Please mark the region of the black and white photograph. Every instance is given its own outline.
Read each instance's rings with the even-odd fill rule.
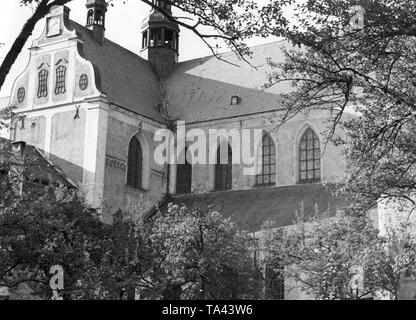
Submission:
[[[416,300],[416,0],[2,0],[0,4],[0,307],[23,300],[37,300],[31,306],[48,301],[48,305],[64,305],[74,300],[126,300],[136,310],[147,304],[148,318],[175,319],[233,317],[264,319],[258,312],[279,307],[292,300],[361,300],[372,305],[374,300]]]

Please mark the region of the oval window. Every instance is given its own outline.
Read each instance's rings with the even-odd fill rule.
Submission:
[[[86,74],[82,74],[80,77],[79,82],[79,86],[81,90],[85,90],[87,88],[88,84],[88,76]]]
[[[17,99],[19,103],[23,102],[25,98],[25,89],[22,87],[20,87],[17,92]]]

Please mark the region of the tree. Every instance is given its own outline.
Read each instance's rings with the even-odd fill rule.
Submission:
[[[234,299],[251,296],[256,285],[256,272],[253,267],[253,261],[249,254],[249,237],[228,219],[223,218],[220,214],[207,208],[201,202],[189,207],[171,204],[168,213],[155,216],[152,222],[142,226],[143,235],[148,247],[152,247],[152,257],[153,265],[142,281],[140,287],[141,295],[148,298],[159,299]]]
[[[415,176],[415,165],[416,159],[414,130],[415,126],[415,45],[416,30],[414,20],[416,6],[414,1],[395,0],[385,1],[363,0],[359,1],[339,0],[308,0],[294,8],[295,23],[285,26],[284,36],[293,43],[300,46],[287,46],[285,62],[269,61],[274,70],[270,77],[269,85],[274,85],[284,81],[291,81],[295,90],[285,95],[284,104],[287,112],[282,120],[287,120],[302,110],[317,109],[330,110],[333,115],[327,133],[330,142],[346,146],[349,178],[344,189],[355,197],[354,201],[357,205],[357,214],[362,214],[380,199],[405,199],[414,206]],[[355,4],[364,8],[364,17],[363,26],[350,28],[350,23],[355,21],[356,12],[351,12]],[[271,34],[282,34],[281,25],[275,25],[268,12],[264,11],[264,19],[271,21],[267,27]],[[334,134],[337,124],[346,132],[346,139],[341,139]],[[355,117],[345,116],[351,110],[355,112]],[[270,6],[279,5],[282,1],[276,1]]]
[[[61,179],[52,179],[58,175],[45,160],[28,145],[23,150],[12,150],[9,140],[0,140],[0,287],[7,287],[12,291],[18,291],[23,284],[26,288],[26,294],[40,298],[50,298],[52,294],[49,284],[51,265],[62,265],[64,272],[64,289],[61,293],[65,299],[117,299],[126,298],[126,292],[131,293],[132,289],[147,266],[146,251],[132,221],[123,218],[121,212],[114,214],[114,224],[105,224],[96,211],[87,206],[78,190],[70,185],[63,185]]]
[[[259,8],[254,0],[236,0],[222,1],[218,0],[200,1],[183,0],[175,1],[170,1],[172,6],[182,13],[190,14],[192,17],[175,16],[169,13],[167,10],[159,8],[150,0],[138,0],[158,10],[168,19],[191,31],[202,40],[211,50],[213,54],[219,58],[210,40],[216,38],[222,39],[242,60],[250,52],[243,40],[259,33],[261,28],[259,22],[260,18],[258,12]],[[20,0],[21,5],[31,5],[35,8],[33,14],[26,22],[0,66],[0,90],[12,66],[32,33],[37,22],[47,15],[52,7],[56,5],[64,5],[73,0]],[[283,21],[284,19],[281,12],[275,17]],[[112,5],[113,0],[106,1]]]
[[[285,231],[270,227],[266,228],[264,242],[264,263],[275,266],[283,261],[285,266],[285,277],[293,280],[302,290],[318,299],[366,299],[389,293],[393,299],[397,299],[400,285],[400,280],[405,273],[413,273],[416,267],[416,237],[414,233],[414,226],[407,224],[402,224],[400,228],[388,228],[385,234],[381,235],[368,218],[347,213],[334,217],[317,214],[308,219],[299,217],[296,225]]]

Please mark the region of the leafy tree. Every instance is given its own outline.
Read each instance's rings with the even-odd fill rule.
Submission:
[[[326,132],[332,143],[343,144],[347,147],[348,181],[345,190],[355,197],[354,201],[357,205],[357,213],[362,214],[380,199],[405,199],[414,206],[415,176],[415,94],[415,39],[416,31],[414,20],[416,6],[414,1],[395,0],[387,1],[363,0],[358,1],[342,0],[308,0],[294,7],[293,15],[296,22],[285,26],[283,33],[286,38],[298,46],[287,46],[285,62],[269,61],[275,70],[270,76],[270,86],[287,80],[293,85],[294,91],[286,94],[283,102],[287,111],[282,120],[287,120],[301,111],[306,111],[312,108],[331,111],[331,125]],[[364,21],[363,27],[351,28],[350,23],[356,13],[350,11],[357,4],[364,9]],[[264,19],[269,19],[268,31],[273,34],[282,34],[282,26],[273,23],[273,17],[264,12]],[[346,138],[341,139],[334,134],[336,125],[340,125],[346,133]],[[351,111],[355,113],[355,117],[345,116]],[[271,6],[278,6],[282,1],[275,1]]]
[[[207,208],[203,204],[199,203],[189,207],[170,204],[168,214],[160,214],[154,217],[152,223],[144,225],[142,230],[148,246],[152,248],[152,257],[153,265],[141,284],[141,295],[148,298],[159,299],[234,299],[251,296],[256,285],[256,272],[253,266],[253,261],[249,254],[249,237],[228,219],[223,218],[220,214]]]
[[[53,175],[48,163],[43,161],[27,146],[23,154],[11,150],[10,141],[0,139],[0,287],[5,286],[15,291],[23,284],[32,290],[34,296],[49,299],[52,295],[49,285],[49,271],[51,266],[58,265],[63,266],[65,287],[62,293],[66,299],[115,299],[126,298],[126,292],[131,293],[135,282],[146,266],[145,250],[133,222],[122,218],[121,211],[114,214],[114,223],[110,225],[102,222],[99,214],[87,206],[77,190],[68,186],[57,185],[59,181],[47,180],[48,174]]]
[[[400,228],[387,228],[387,232],[381,236],[368,218],[346,213],[335,217],[330,217],[326,215],[315,215],[310,218],[299,217],[296,225],[283,232],[270,226],[266,228],[264,240],[264,262],[276,267],[284,261],[285,269],[285,277],[293,280],[303,291],[314,296],[318,299],[365,299],[389,293],[393,299],[397,299],[401,279],[405,273],[413,273],[416,267],[416,238],[413,227],[408,224],[402,224]]]

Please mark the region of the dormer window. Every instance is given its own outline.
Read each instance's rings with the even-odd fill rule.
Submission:
[[[232,106],[239,105],[240,103],[240,99],[241,101],[240,97],[236,96],[232,96],[231,99],[231,104]]]

